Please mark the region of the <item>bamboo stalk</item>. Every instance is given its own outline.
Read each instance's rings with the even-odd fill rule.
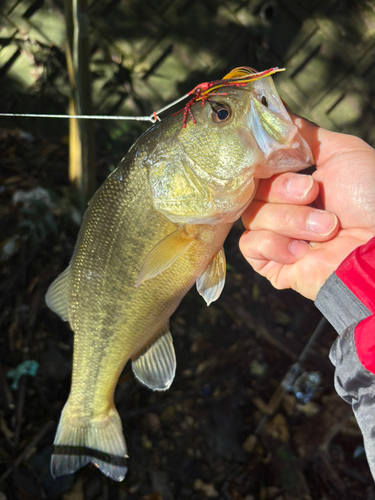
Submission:
[[[68,42],[67,47],[67,63],[69,78],[71,86],[71,93],[69,105],[69,115],[82,114],[86,115],[91,114],[91,88],[90,83],[88,29],[87,0],[65,0]],[[82,210],[96,189],[96,176],[94,159],[95,155],[92,122],[83,120],[71,117],[69,121],[69,179],[76,186],[79,193]]]

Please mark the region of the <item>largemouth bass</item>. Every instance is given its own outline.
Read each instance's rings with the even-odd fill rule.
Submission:
[[[270,76],[246,81],[255,72],[249,68],[234,69],[220,84],[208,86],[206,91],[186,105],[184,116],[178,114],[158,122],[143,134],[93,197],[86,212],[72,259],[68,267],[50,286],[46,298],[48,306],[70,324],[74,334],[74,356],[71,392],[62,413],[55,440],[51,468],[55,477],[73,472],[92,461],[104,474],[120,482],[125,477],[127,452],[120,418],[114,404],[114,392],[118,378],[129,359],[137,379],[153,390],[168,390],[175,375],[176,361],[168,320],[188,290],[195,284],[208,305],[219,297],[225,282],[225,261],[223,243],[233,223],[250,203],[255,193],[258,180],[285,171],[297,171],[313,164],[311,152],[287,113]]]

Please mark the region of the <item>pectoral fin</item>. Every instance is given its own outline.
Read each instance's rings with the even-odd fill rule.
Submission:
[[[138,286],[144,281],[152,278],[158,275],[170,267],[190,246],[193,242],[195,238],[186,234],[184,226],[182,226],[159,242],[148,254],[139,274],[136,286]]]
[[[199,293],[205,300],[208,306],[219,297],[224,287],[226,274],[226,262],[223,246],[214,256],[205,271],[196,281],[197,289]]]
[[[160,391],[169,389],[174,379],[176,368],[176,359],[173,345],[173,341],[168,324],[164,327],[162,336],[143,354],[134,361],[132,361],[132,366],[133,372],[138,380],[151,389]]]
[[[68,286],[70,271],[70,266],[68,266],[66,270],[61,273],[53,282],[50,286],[47,292],[46,297],[46,301],[47,305],[50,309],[56,313],[65,321],[69,321],[69,314],[68,310],[69,306],[68,297]]]

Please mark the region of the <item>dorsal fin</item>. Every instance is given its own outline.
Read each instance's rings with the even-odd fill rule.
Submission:
[[[186,234],[185,226],[181,226],[173,232],[161,240],[150,252],[147,256],[140,271],[136,285],[139,286],[144,281],[152,278],[158,275],[168,268],[188,249],[195,239],[194,236],[190,236]]]
[[[196,281],[197,289],[199,293],[205,300],[208,306],[214,301],[218,299],[224,287],[226,274],[226,261],[223,246],[214,256],[204,272]]]
[[[65,321],[69,320],[69,310],[68,290],[70,271],[70,264],[52,283],[49,288],[46,295],[46,302],[48,307],[57,314]]]
[[[167,323],[162,330],[162,334],[148,349],[144,354],[140,355],[137,359],[132,361],[132,367],[134,374],[138,380],[151,389],[160,391],[169,389],[174,379],[176,368],[176,360],[172,337]]]

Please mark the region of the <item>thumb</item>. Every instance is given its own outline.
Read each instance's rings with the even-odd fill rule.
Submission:
[[[317,169],[331,159],[335,155],[339,153],[344,153],[356,149],[373,149],[366,143],[357,137],[345,134],[329,131],[302,117],[293,113],[289,113],[293,122],[297,127],[301,135],[309,145],[316,163]]]

